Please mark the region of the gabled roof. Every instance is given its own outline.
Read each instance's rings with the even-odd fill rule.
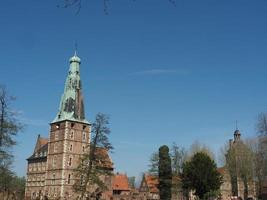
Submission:
[[[217,168],[217,171],[222,175],[226,173],[226,168],[224,167],[219,167],[221,168]]]
[[[97,155],[99,156],[97,156],[100,161],[101,158],[101,163],[99,160],[100,164],[99,162],[99,167],[106,169],[113,170],[113,163],[108,153],[108,150],[104,148],[100,147],[97,147],[96,150],[95,154]]]
[[[118,174],[114,175],[112,182],[112,190],[130,191],[130,189],[127,175],[123,174]]]
[[[47,154],[48,148],[48,140],[47,138],[43,138],[38,135],[34,151],[32,155],[33,156],[31,156],[26,160],[31,161],[45,161],[47,157],[44,153],[45,151]],[[42,156],[40,156],[38,155],[42,154]],[[38,156],[36,156],[37,154]]]
[[[41,137],[39,133],[38,135],[35,147],[34,152],[38,151],[40,148],[48,143],[48,139],[46,138]]]
[[[157,176],[148,174],[145,174],[143,177],[142,184],[144,182],[148,189],[148,192],[153,193],[159,193],[158,184],[159,186],[159,180]],[[181,182],[181,177],[177,175],[172,177],[172,184],[176,184],[180,182]],[[142,185],[141,183],[141,188],[142,186]]]
[[[145,174],[144,177],[144,181],[145,181],[147,186],[149,190],[149,192],[153,193],[157,193],[159,192],[158,185],[159,184],[158,177],[151,175],[149,175]]]

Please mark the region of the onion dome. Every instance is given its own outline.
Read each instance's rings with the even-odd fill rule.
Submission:
[[[74,62],[81,63],[81,59],[77,56],[77,54],[75,50],[74,56],[72,56],[69,60],[70,63]]]

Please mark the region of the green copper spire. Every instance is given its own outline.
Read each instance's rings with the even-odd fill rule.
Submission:
[[[59,111],[56,117],[52,123],[60,121],[67,120],[77,121],[85,123],[90,123],[85,119],[84,108],[83,98],[82,91],[82,87],[80,77],[80,68],[81,60],[77,55],[76,50],[74,56],[70,58],[69,62],[70,62],[69,72],[65,83],[65,88],[64,93],[62,96],[60,104]]]

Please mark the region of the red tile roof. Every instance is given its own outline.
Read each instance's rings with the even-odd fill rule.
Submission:
[[[101,163],[99,164],[99,168],[100,167],[113,170],[113,163],[108,153],[108,150],[104,148],[100,147],[97,147],[95,153],[95,154],[99,156],[97,156],[100,161],[101,159]]]
[[[123,174],[118,174],[114,175],[112,183],[112,189],[114,190],[129,191],[130,191],[130,189],[127,175]]]
[[[46,138],[42,138],[41,136],[39,140],[40,144],[40,148],[41,147],[47,144],[48,143],[48,139]]]
[[[42,147],[48,144],[48,139],[46,138],[41,137],[40,134],[39,134],[37,138],[36,144],[35,147],[34,152],[38,152]]]
[[[217,170],[221,175],[225,174],[226,170],[226,168],[224,167],[219,167],[221,168],[217,168]]]
[[[26,160],[31,161],[35,161],[46,160],[47,155],[46,157],[46,155],[48,150],[48,139],[46,138],[40,137],[40,135],[38,135],[34,151],[32,155],[33,156],[31,156]],[[37,155],[35,154],[40,155],[41,152],[41,156],[35,156]],[[43,153],[46,152],[46,154]]]
[[[144,177],[148,187],[149,188],[149,192],[153,193],[157,193],[159,192],[158,187],[159,182],[157,177],[155,176],[149,175],[145,175],[145,177]]]

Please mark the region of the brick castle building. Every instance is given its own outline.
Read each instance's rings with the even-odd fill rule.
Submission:
[[[85,118],[84,105],[82,91],[82,86],[80,76],[80,67],[81,61],[75,52],[74,56],[69,59],[70,65],[65,85],[64,93],[61,98],[59,110],[55,118],[50,125],[49,139],[43,138],[39,135],[32,155],[27,159],[28,163],[25,195],[25,199],[43,199],[45,195],[50,199],[75,199],[79,196],[73,190],[73,185],[75,181],[75,170],[79,164],[80,158],[88,149],[90,141],[90,123]],[[106,151],[101,151],[106,154],[109,169],[113,171],[113,164]]]
[[[79,194],[73,191],[73,186],[77,179],[75,175],[75,170],[78,166],[82,155],[88,151],[90,140],[91,124],[86,120],[85,115],[84,104],[82,92],[82,86],[80,76],[80,68],[81,60],[76,54],[69,59],[70,65],[66,80],[64,92],[61,98],[59,110],[55,118],[50,125],[50,132],[48,138],[44,138],[38,135],[35,147],[32,155],[27,159],[28,163],[25,196],[25,200],[40,199],[44,199],[45,195],[48,199],[59,200],[73,200],[79,198]],[[102,199],[107,200],[129,200],[133,199],[140,200],[159,200],[158,179],[150,175],[144,175],[139,189],[130,187],[127,175],[123,174],[114,174],[109,177],[105,177],[105,183],[108,190],[102,193]],[[231,179],[226,167],[217,169],[223,176],[223,183],[220,189],[222,197],[222,199],[230,199],[232,195]],[[241,139],[241,134],[237,129],[234,134],[234,140],[230,140],[230,148],[239,148],[243,147],[243,143]],[[108,170],[113,171],[113,164],[106,150],[102,149],[98,149],[99,153],[103,154],[105,158],[105,166]],[[180,200],[184,199],[182,188],[177,187],[173,192],[172,200]],[[243,197],[244,186],[238,176],[237,185],[238,195]],[[248,191],[249,196],[255,197],[255,186],[254,182],[249,182]],[[181,185],[179,177],[173,180]],[[191,193],[190,199],[195,199]]]

